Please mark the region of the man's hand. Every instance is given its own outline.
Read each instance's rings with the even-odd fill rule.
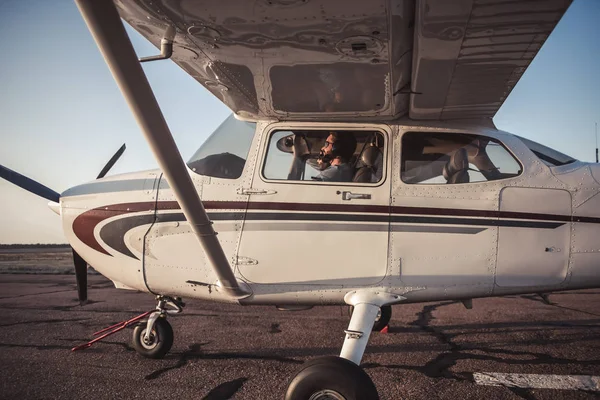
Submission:
[[[295,157],[303,158],[309,155],[310,153],[307,142],[304,136],[294,134],[293,145],[293,153]]]

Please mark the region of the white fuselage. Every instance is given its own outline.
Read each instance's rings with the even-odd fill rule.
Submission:
[[[595,287],[600,286],[600,166],[577,161],[553,168],[542,162],[518,137],[490,128],[439,123],[422,126],[408,120],[395,123],[369,124],[259,122],[242,174],[238,179],[223,179],[190,173],[237,278],[247,283],[253,295],[239,302],[246,304],[302,305],[344,304],[344,295],[354,289],[371,287],[402,295],[410,302],[468,298]],[[216,277],[164,177],[156,170],[110,177],[68,190],[60,197],[64,231],[73,247],[91,266],[121,287],[166,295],[232,301],[215,287]],[[385,136],[382,179],[376,183],[292,182],[268,179],[263,174],[270,132],[279,129],[316,129],[375,130]],[[406,184],[401,178],[402,136],[407,132],[423,132],[475,134],[497,139],[523,167],[518,176],[490,181],[453,184]],[[368,199],[344,199],[344,192],[366,195]]]

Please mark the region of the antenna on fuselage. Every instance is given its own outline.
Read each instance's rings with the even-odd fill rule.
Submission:
[[[598,124],[596,121],[596,164],[598,161]]]

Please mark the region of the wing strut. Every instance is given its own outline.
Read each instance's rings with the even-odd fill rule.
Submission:
[[[218,240],[189,174],[190,173],[179,152],[126,32],[112,0],[75,0],[78,7],[89,29],[138,123],[160,167],[167,179],[186,218],[204,250],[219,280],[219,286],[229,295],[236,298],[244,298],[251,294],[247,287],[242,287],[236,278]]]

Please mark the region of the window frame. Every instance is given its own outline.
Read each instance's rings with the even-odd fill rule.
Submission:
[[[505,181],[522,177],[525,172],[525,165],[510,147],[505,144],[503,140],[495,136],[484,133],[476,133],[459,130],[454,130],[449,131],[441,130],[430,130],[426,129],[420,130],[413,127],[405,127],[399,126],[400,131],[399,140],[400,153],[399,156],[399,174],[401,185],[412,186],[418,185],[426,187],[437,186],[450,186],[454,187],[460,185],[488,184],[492,183]],[[405,135],[413,133],[423,135],[432,134],[455,135],[464,135],[476,137],[484,137],[494,142],[502,147],[517,163],[520,167],[520,171],[518,175],[501,179],[489,180],[465,183],[456,183],[452,184],[444,183],[411,183],[404,181],[402,174],[404,142]]]
[[[392,135],[390,127],[386,125],[354,125],[340,124],[306,125],[275,124],[265,127],[262,143],[261,155],[258,173],[261,180],[266,183],[273,184],[286,184],[319,186],[336,187],[344,186],[367,187],[375,188],[384,185],[388,180],[390,146],[392,142],[390,139]],[[383,137],[384,143],[382,167],[383,165],[382,177],[379,182],[372,183],[319,181],[276,179],[269,179],[264,174],[268,152],[272,136],[277,132],[286,130],[292,132],[295,130],[309,131],[356,131],[360,132],[369,131],[380,133]]]
[[[526,138],[516,135],[515,136],[545,165],[550,168],[554,168],[563,166],[571,164],[578,161],[578,160],[568,155],[542,144]],[[561,161],[557,158],[554,158],[554,156],[564,157],[568,159],[565,161]],[[543,151],[547,153],[543,153]]]

